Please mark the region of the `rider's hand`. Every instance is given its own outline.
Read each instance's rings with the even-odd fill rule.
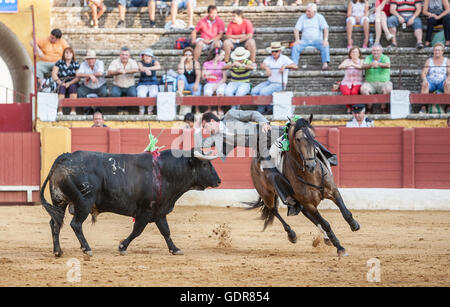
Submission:
[[[271,127],[269,123],[264,123],[262,127],[262,132],[266,133],[271,130]]]

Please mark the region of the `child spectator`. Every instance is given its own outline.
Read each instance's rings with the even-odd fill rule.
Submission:
[[[364,32],[364,37],[363,48],[368,48],[369,32],[370,28],[369,27],[369,5],[368,1],[364,0],[349,0],[348,4],[346,24],[347,33],[348,49],[352,48],[353,44],[352,35],[353,26],[358,25],[363,26]]]
[[[64,49],[63,55],[61,59],[56,62],[53,68],[52,73],[52,77],[58,85],[58,99],[64,99],[68,95],[71,99],[77,98],[77,94],[78,84],[79,79],[76,75],[76,71],[80,68],[80,64],[76,61],[74,52],[72,48],[69,47]],[[71,110],[70,115],[76,115],[75,107],[72,107]],[[58,115],[62,115],[62,107],[58,107]]]
[[[228,83],[225,90],[225,96],[244,96],[248,94],[251,89],[250,76],[251,72],[256,66],[253,62],[249,60],[250,52],[243,47],[237,47],[231,54],[231,61],[223,68],[227,70],[229,69],[231,74],[231,82]],[[232,108],[236,108],[239,109],[239,105]]]
[[[44,74],[44,78],[40,84],[39,91],[39,92],[50,93],[55,93],[57,89],[57,84],[53,79],[51,76],[51,73],[47,72],[45,73]]]
[[[226,85],[227,75],[226,70],[223,69],[226,63],[223,60],[225,55],[225,51],[221,50],[211,50],[208,55],[207,60],[203,65],[203,70],[202,79],[206,80],[206,84],[204,86],[204,96],[212,96],[215,92],[217,96],[224,96],[225,89]],[[218,115],[223,115],[223,111],[221,107],[218,107]],[[207,111],[211,111],[211,106],[208,106]]]
[[[141,53],[142,61],[138,62],[138,65],[140,73],[140,78],[137,87],[137,97],[156,97],[158,93],[159,83],[157,79],[156,72],[161,68],[159,62],[154,59],[154,55],[153,52],[149,47]],[[142,115],[145,113],[145,106],[139,106],[139,114]],[[147,106],[147,114],[153,114],[153,106]]]
[[[342,81],[340,86],[340,90],[343,95],[359,95],[363,79],[362,61],[360,57],[361,56],[360,51],[358,47],[352,47],[348,54],[348,59],[344,60],[339,66],[339,69],[345,69],[345,75]],[[351,106],[347,104],[347,113],[351,115]]]

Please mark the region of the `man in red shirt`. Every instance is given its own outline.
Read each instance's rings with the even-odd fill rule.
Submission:
[[[209,5],[207,11],[208,15],[200,20],[191,34],[191,42],[195,43],[194,56],[194,60],[198,60],[203,50],[208,50],[214,48],[222,48],[222,39],[225,29],[225,25],[223,21],[217,14],[217,7],[214,5]],[[200,37],[197,38],[197,33],[198,32]]]
[[[229,23],[225,37],[224,45],[225,57],[224,61],[228,63],[231,51],[238,47],[243,47],[250,51],[250,60],[255,64],[256,54],[256,44],[253,38],[253,32],[254,32],[252,23],[247,19],[243,18],[243,11],[237,9],[232,12],[233,17],[231,22]]]

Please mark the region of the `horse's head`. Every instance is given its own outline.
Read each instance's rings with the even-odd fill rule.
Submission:
[[[303,171],[306,167],[307,172],[313,172],[315,168],[316,164],[316,151],[315,149],[317,142],[315,139],[315,133],[314,128],[310,125],[313,119],[313,115],[311,113],[309,120],[301,118],[294,122],[292,120],[290,125],[288,134],[290,147],[289,151],[293,151],[298,154],[301,160],[300,165]]]

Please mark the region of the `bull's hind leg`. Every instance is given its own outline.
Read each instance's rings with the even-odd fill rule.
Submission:
[[[178,249],[172,241],[170,237],[170,232],[169,225],[168,225],[166,217],[164,217],[159,220],[155,222],[160,232],[163,236],[167,244],[169,251],[174,255],[181,255],[185,254],[181,251],[183,250]]]
[[[312,210],[308,210],[306,209],[301,212],[310,220],[320,229],[325,232],[327,236],[331,242],[337,249],[337,253],[339,257],[344,256],[348,256],[348,255],[343,247],[341,246],[339,241],[334,233],[331,228],[329,223],[321,216],[316,207]]]
[[[90,213],[92,209],[93,205],[93,201],[86,201],[79,204],[74,204],[74,210],[75,208],[74,216],[70,224],[81,245],[81,250],[87,255],[92,257],[93,255],[92,251],[83,233],[82,229],[82,225]]]
[[[336,188],[333,194],[334,200],[333,200],[340,210],[344,218],[350,226],[351,230],[353,231],[357,231],[361,228],[360,227],[359,223],[353,218],[352,213],[348,210],[338,189]]]

